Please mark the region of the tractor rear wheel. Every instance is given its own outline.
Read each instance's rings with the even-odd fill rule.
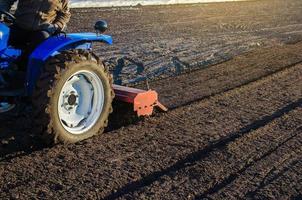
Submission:
[[[33,96],[33,102],[35,127],[38,132],[42,133],[47,143],[56,143],[60,142],[67,143],[74,143],[86,139],[103,132],[108,123],[108,117],[112,110],[112,101],[114,97],[114,93],[112,87],[112,77],[95,55],[87,51],[81,50],[72,50],[63,52],[51,58],[46,62],[42,73],[37,83]]]

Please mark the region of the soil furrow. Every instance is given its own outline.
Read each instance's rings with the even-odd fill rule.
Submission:
[[[302,56],[298,52],[302,47],[302,43],[293,46],[291,45],[271,49],[271,48],[246,54],[238,57],[230,61],[201,70],[178,76],[150,83],[150,87],[158,91],[162,102],[170,108],[175,108],[180,106],[189,104],[194,101],[203,99],[242,86],[258,80],[258,79],[267,77],[274,73],[293,66],[302,61]],[[297,49],[297,53],[293,53],[293,49]],[[172,90],[169,88],[179,88],[176,90]],[[268,59],[273,62],[267,62]],[[254,59],[258,59],[256,63]]]
[[[240,170],[233,180],[226,184],[222,187],[213,190],[204,196],[209,197],[213,199],[228,198],[243,198],[247,195],[259,184],[261,185],[262,180],[264,180],[266,176],[268,176],[271,170],[284,170],[284,171],[288,170],[288,167],[302,158],[301,155],[302,150],[301,146],[302,142],[302,129],[300,128],[297,130],[295,130],[298,136],[290,138],[286,141],[281,143],[283,145],[278,146],[270,152],[269,151],[269,156],[263,157],[258,159],[256,163],[247,167],[244,171]]]
[[[263,179],[259,184],[255,190],[251,191],[246,194],[247,198],[254,198],[260,190],[265,189],[263,188],[267,187],[275,181],[282,175],[284,175],[289,171],[296,165],[301,161],[302,157],[300,155],[298,158],[294,159],[290,159],[286,160],[282,163],[281,168],[279,165],[279,168],[275,166],[269,171],[269,172]],[[290,195],[292,195],[291,193]]]
[[[269,199],[291,199],[298,200],[302,198],[302,180],[301,176],[302,172],[302,164],[301,157],[300,158],[296,160],[291,163],[282,171],[280,171],[272,181],[272,182],[264,186],[264,188],[260,188],[256,193],[248,197],[251,199],[264,199],[262,198]],[[301,151],[300,154],[301,155]]]
[[[222,189],[238,179],[242,178],[244,173],[255,165],[265,166],[262,162],[271,162],[281,160],[282,156],[288,156],[276,152],[281,150],[298,155],[301,150],[302,134],[301,121],[302,123],[302,115],[298,115],[302,111],[302,107],[295,110],[271,122],[262,128],[252,131],[245,135],[228,144],[220,146],[209,152],[201,158],[196,158],[196,162],[190,163],[178,171],[172,171],[154,182],[150,187],[145,187],[131,195],[127,194],[122,198],[142,198],[147,194],[154,199],[177,199],[194,198],[199,199],[208,198],[209,195]],[[220,195],[217,199],[225,198],[226,196]],[[237,190],[244,189],[237,186]],[[246,182],[241,180],[241,184]],[[269,167],[273,168],[272,163]],[[203,193],[196,196],[199,192]],[[294,147],[298,148],[293,151]],[[240,198],[239,195],[234,197]]]

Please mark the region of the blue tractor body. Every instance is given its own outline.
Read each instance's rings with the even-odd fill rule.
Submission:
[[[59,53],[59,52],[71,49],[84,49],[88,50],[92,49],[92,42],[102,42],[111,45],[113,42],[111,36],[107,35],[100,34],[94,33],[74,33],[72,34],[63,34],[55,36],[49,38],[38,46],[30,56],[28,60],[27,73],[26,72],[25,93],[27,95],[31,95],[34,89],[36,81],[37,81],[41,73],[42,68],[44,64],[48,58]],[[11,62],[15,60],[20,56],[22,51],[13,47],[9,46],[8,42],[10,30],[8,26],[3,23],[0,23],[0,69],[3,70],[9,67]]]
[[[24,100],[25,105],[30,98],[30,104],[35,112],[33,123],[36,128],[35,132],[40,135],[46,134],[47,142],[55,142],[74,143],[86,139],[103,132],[108,123],[109,114],[113,111],[112,106],[113,97],[119,101],[133,104],[133,111],[137,112],[137,116],[148,116],[153,113],[153,109],[156,105],[163,110],[167,110],[158,100],[158,94],[152,90],[148,91],[112,84],[112,76],[99,59],[91,51],[93,42],[99,42],[111,45],[112,41],[111,36],[95,33],[77,33],[67,34],[63,33],[49,38],[40,44],[31,54],[28,58],[28,62],[27,71],[18,72],[20,66],[16,66],[21,55],[22,51],[8,44],[10,31],[9,27],[3,23],[0,23],[0,78],[1,82],[0,95],[0,113],[6,113],[14,109],[16,105]],[[107,23],[101,20],[96,23],[94,27],[97,32],[102,33],[107,29]],[[6,81],[3,75],[10,75],[10,80],[16,88],[12,89],[9,87],[5,88]],[[9,16],[11,15],[0,10],[1,12]]]
[[[27,71],[27,77],[26,81],[27,93],[31,94],[34,88],[35,83],[39,76],[44,63],[49,57],[54,55],[62,51],[70,49],[86,49],[90,50],[92,47],[92,42],[102,42],[107,44],[112,45],[113,41],[111,36],[101,34],[91,33],[75,33],[71,34],[63,35],[51,37],[38,46],[34,52],[31,55],[29,59]]]

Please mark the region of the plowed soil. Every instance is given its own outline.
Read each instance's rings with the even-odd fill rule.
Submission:
[[[74,11],[72,20],[68,27],[68,31],[93,31],[94,22],[100,19],[106,19],[109,23],[109,34],[113,36],[115,44],[111,47],[104,45],[100,47],[98,52],[106,61],[107,65],[114,68],[116,83],[135,83],[146,79],[151,80],[178,75],[183,72],[206,67],[229,60],[239,54],[256,49],[274,45],[292,44],[302,40],[302,18],[301,14],[302,4],[300,0],[261,0],[259,1],[237,2],[170,6],[139,7],[125,8],[84,9]]]
[[[109,48],[109,52],[102,52],[103,47],[98,47],[98,52],[108,64],[119,68],[118,59],[125,60],[129,64],[120,78],[125,83],[131,83],[131,67],[144,66],[142,72],[148,74],[170,62],[172,54],[178,56],[180,61],[189,63],[186,68],[174,73],[169,73],[171,68],[177,66],[172,64],[160,73],[162,79],[150,77],[150,87],[157,90],[160,94],[161,100],[170,110],[166,113],[157,112],[154,117],[137,120],[130,120],[122,127],[113,125],[108,132],[77,144],[49,147],[42,145],[36,137],[31,135],[30,107],[18,116],[6,116],[6,121],[0,124],[0,199],[206,199],[302,199],[302,42],[300,42],[302,27],[301,8],[302,4],[299,0],[285,1],[265,0],[239,3],[171,6],[161,7],[141,7],[122,9],[88,9],[75,10],[71,29],[78,30],[88,29],[85,23],[76,22],[80,15],[83,20],[92,20],[104,14],[113,24],[112,30],[117,42],[116,46]],[[202,49],[216,49],[222,56],[214,56],[211,62],[203,63]],[[263,44],[241,49],[257,33],[256,41],[265,41]],[[225,29],[215,29],[214,21],[225,25]],[[224,41],[213,38],[216,32],[223,35]],[[166,50],[176,47],[187,49],[174,52]],[[160,45],[158,58],[151,53]],[[128,60],[130,54],[137,59],[134,64]],[[152,65],[145,64],[153,57],[155,59]],[[146,87],[145,82],[139,82],[137,87]],[[155,27],[161,28],[161,32],[154,31]],[[122,120],[132,116],[120,116]],[[196,66],[194,59],[201,62]],[[240,22],[249,26],[239,26]],[[202,29],[195,28],[203,24]],[[286,40],[289,36],[295,40]],[[93,17],[90,12],[96,13]]]

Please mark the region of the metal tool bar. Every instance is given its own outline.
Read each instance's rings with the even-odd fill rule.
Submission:
[[[136,114],[139,116],[148,116],[152,115],[154,108],[155,107],[159,107],[162,111],[167,111],[168,109],[158,101],[158,96],[157,92],[153,90],[149,90],[147,91],[139,89],[133,88],[117,85],[113,85],[113,88],[115,93],[115,97],[117,100],[133,104],[134,106],[134,111],[138,113]]]

